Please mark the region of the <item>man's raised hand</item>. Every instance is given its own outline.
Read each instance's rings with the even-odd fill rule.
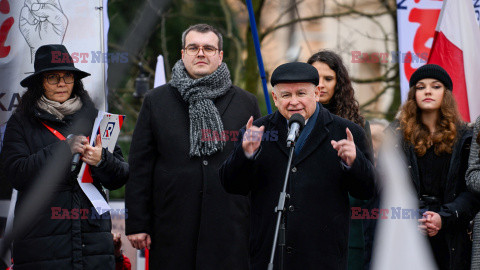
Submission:
[[[255,153],[258,149],[260,146],[262,139],[265,127],[264,126],[258,127],[253,125],[253,116],[251,116],[248,121],[246,125],[246,129],[244,135],[243,134],[242,147],[243,149],[246,154],[251,155]]]
[[[353,166],[352,165],[356,158],[356,147],[354,141],[353,135],[352,134],[348,128],[346,128],[347,139],[343,139],[339,141],[336,141],[332,140],[331,143],[333,147],[337,152],[339,157],[349,166]]]

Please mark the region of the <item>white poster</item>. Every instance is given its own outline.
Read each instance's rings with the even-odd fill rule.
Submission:
[[[398,43],[399,52],[392,53],[392,58],[399,62],[401,91],[401,99],[403,103],[406,99],[409,88],[409,79],[415,70],[427,62],[429,53],[432,45],[438,18],[442,7],[443,1],[439,0],[421,0],[417,1],[405,0],[397,0],[398,39]],[[472,9],[474,7],[478,22],[480,23],[480,0],[473,0]]]
[[[18,83],[34,71],[33,63],[35,51],[41,46],[47,44],[63,44],[72,56],[76,67],[93,75],[83,80],[85,87],[94,101],[97,108],[105,111],[105,78],[104,67],[108,57],[103,47],[104,40],[102,22],[103,0],[70,1],[66,0],[1,0],[0,6],[0,125],[4,125],[17,105],[25,89]]]

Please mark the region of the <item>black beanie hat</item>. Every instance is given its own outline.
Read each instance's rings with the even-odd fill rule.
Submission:
[[[417,82],[423,79],[428,78],[436,79],[443,83],[446,88],[451,91],[452,91],[453,87],[453,83],[450,76],[449,75],[441,66],[434,64],[426,64],[417,69],[412,75],[410,79],[409,86],[411,87],[415,86]]]

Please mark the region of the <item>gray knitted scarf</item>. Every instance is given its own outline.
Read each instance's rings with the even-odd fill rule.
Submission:
[[[178,60],[172,70],[172,78],[170,83],[173,87],[177,88],[183,98],[189,105],[190,131],[190,157],[206,155],[210,156],[218,151],[222,151],[226,142],[221,140],[221,136],[223,129],[223,124],[219,113],[213,102],[215,98],[222,96],[228,91],[232,84],[229,71],[226,64],[222,63],[216,71],[204,77],[197,79],[192,79],[188,74],[182,60]],[[204,132],[208,132],[209,136],[204,136]],[[210,136],[210,134],[217,134],[220,136]]]

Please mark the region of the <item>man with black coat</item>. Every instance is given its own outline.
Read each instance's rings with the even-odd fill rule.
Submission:
[[[362,128],[352,122],[332,114],[319,103],[318,73],[313,66],[297,62],[280,65],[272,74],[271,83],[274,88],[272,96],[278,111],[255,121],[249,120],[246,126],[239,132],[245,134],[242,140],[236,141],[234,151],[221,168],[220,173],[223,185],[227,192],[238,194],[249,195],[251,203],[251,228],[250,245],[251,269],[267,269],[273,241],[276,218],[274,210],[281,192],[288,159],[289,150],[286,145],[287,131],[287,122],[293,114],[300,113],[307,121],[297,141],[287,191],[289,195],[286,206],[286,225],[284,257],[280,262],[280,249],[277,248],[274,265],[277,270],[283,262],[283,269],[347,269],[347,260],[350,211],[348,193],[359,199],[369,199],[373,194],[374,172],[373,165],[368,158],[371,154]],[[273,141],[270,136],[263,136],[264,132],[269,134],[278,133]]]
[[[126,205],[129,216],[126,222],[126,233],[132,245],[137,249],[150,248],[150,269],[248,269],[248,229],[249,203],[246,197],[225,193],[220,183],[218,169],[232,150],[240,128],[251,116],[261,117],[255,96],[233,85],[227,66],[223,63],[222,38],[219,32],[209,25],[201,24],[189,27],[182,35],[182,58],[173,66],[172,79],[168,84],[152,90],[146,96],[138,118],[132,140],[129,158],[131,173],[126,188]]]

